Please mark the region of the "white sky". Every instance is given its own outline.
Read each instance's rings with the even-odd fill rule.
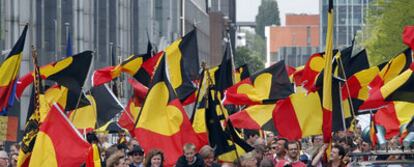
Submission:
[[[286,24],[285,23],[285,14],[288,13],[294,13],[301,14],[299,13],[314,14],[318,14],[319,12],[319,0],[276,0],[278,3],[280,13],[280,17],[282,25]],[[237,16],[237,21],[255,21],[255,16],[257,15],[259,4],[260,6],[261,0],[237,0],[236,3],[237,9],[236,18]]]

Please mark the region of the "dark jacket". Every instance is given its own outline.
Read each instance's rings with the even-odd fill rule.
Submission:
[[[204,167],[204,161],[202,157],[197,153],[195,156],[196,160],[194,164],[190,165],[188,165],[188,163],[184,155],[180,156],[176,163],[176,167]]]

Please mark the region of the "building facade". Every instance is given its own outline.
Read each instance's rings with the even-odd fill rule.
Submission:
[[[334,0],[334,38],[333,42],[334,44],[334,48],[338,48],[340,49],[351,45],[353,39],[356,33],[360,32],[365,23],[364,17],[368,14],[367,12],[368,8],[372,5],[374,0]],[[320,50],[324,49],[326,44],[325,44],[327,25],[327,15],[328,1],[324,0],[319,0],[320,21],[321,19],[320,26],[321,31],[320,38],[321,42]]]
[[[111,54],[113,50],[118,61],[126,58],[132,54],[146,53],[147,41],[150,40],[160,51],[187,32],[196,29],[198,38],[199,60],[210,64],[215,60],[210,53],[210,12],[220,12],[222,17],[235,22],[235,0],[226,1],[218,0],[119,0],[56,0],[52,1],[42,0],[0,0],[0,50],[10,49],[18,38],[25,24],[29,24],[29,30],[27,35],[20,74],[24,75],[33,69],[30,56],[31,52],[30,46],[34,46],[39,54],[39,63],[42,65],[64,58],[68,34],[71,34],[73,54],[86,50],[94,50],[94,57],[92,70],[107,66],[112,64]],[[29,102],[30,90],[24,92],[21,101],[21,119],[26,118],[26,113]],[[121,102],[125,104],[131,92],[127,82],[122,82]],[[220,22],[221,25],[217,24],[213,27],[221,27],[225,31],[224,22]],[[86,83],[84,90],[88,90],[90,86],[90,78]],[[224,33],[220,33],[221,38],[215,38],[218,42],[222,42]],[[222,53],[215,54],[221,60]],[[20,121],[20,127],[24,127],[24,121]],[[126,80],[126,77],[121,77],[121,80]]]
[[[286,64],[293,66],[299,66],[304,64],[309,56],[313,53],[317,52],[320,43],[319,40],[319,15],[295,14],[286,14],[286,22],[285,26],[265,26],[266,46],[266,67],[281,60],[285,60]]]

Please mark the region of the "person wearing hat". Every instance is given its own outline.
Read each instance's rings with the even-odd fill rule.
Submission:
[[[3,151],[0,151],[0,167],[8,167],[9,165],[9,158],[7,152]]]
[[[143,167],[144,165],[143,166],[144,154],[144,150],[138,145],[134,145],[132,149],[128,154],[131,158],[131,164],[128,166],[133,167]]]

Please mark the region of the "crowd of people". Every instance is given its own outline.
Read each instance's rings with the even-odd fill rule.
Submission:
[[[221,162],[214,153],[214,149],[210,146],[206,145],[197,150],[194,144],[188,143],[183,146],[183,154],[176,161],[176,167],[217,167],[221,166],[226,167],[240,166],[245,167],[321,167],[325,166],[332,167],[339,167],[352,166],[352,161],[387,160],[402,160],[412,158],[398,155],[378,156],[368,155],[356,157],[350,155],[353,153],[363,153],[371,152],[373,148],[370,142],[362,140],[360,128],[358,128],[353,132],[341,132],[334,134],[333,141],[331,146],[323,142],[323,138],[321,135],[297,140],[290,140],[272,135],[272,133],[259,133],[258,131],[244,130],[244,140],[255,149],[242,155],[233,162]],[[108,141],[108,136],[103,134],[91,134],[87,136],[88,142],[98,144],[101,155],[102,166],[113,167],[156,167],[163,166],[165,159],[163,151],[159,149],[145,150],[141,147],[138,141],[133,138],[128,138],[128,140],[122,143],[111,144]],[[19,146],[17,143],[10,146],[6,153],[3,142],[0,146],[0,167],[16,166],[19,150]],[[388,141],[388,145],[389,149],[399,149],[400,145],[397,136]]]

